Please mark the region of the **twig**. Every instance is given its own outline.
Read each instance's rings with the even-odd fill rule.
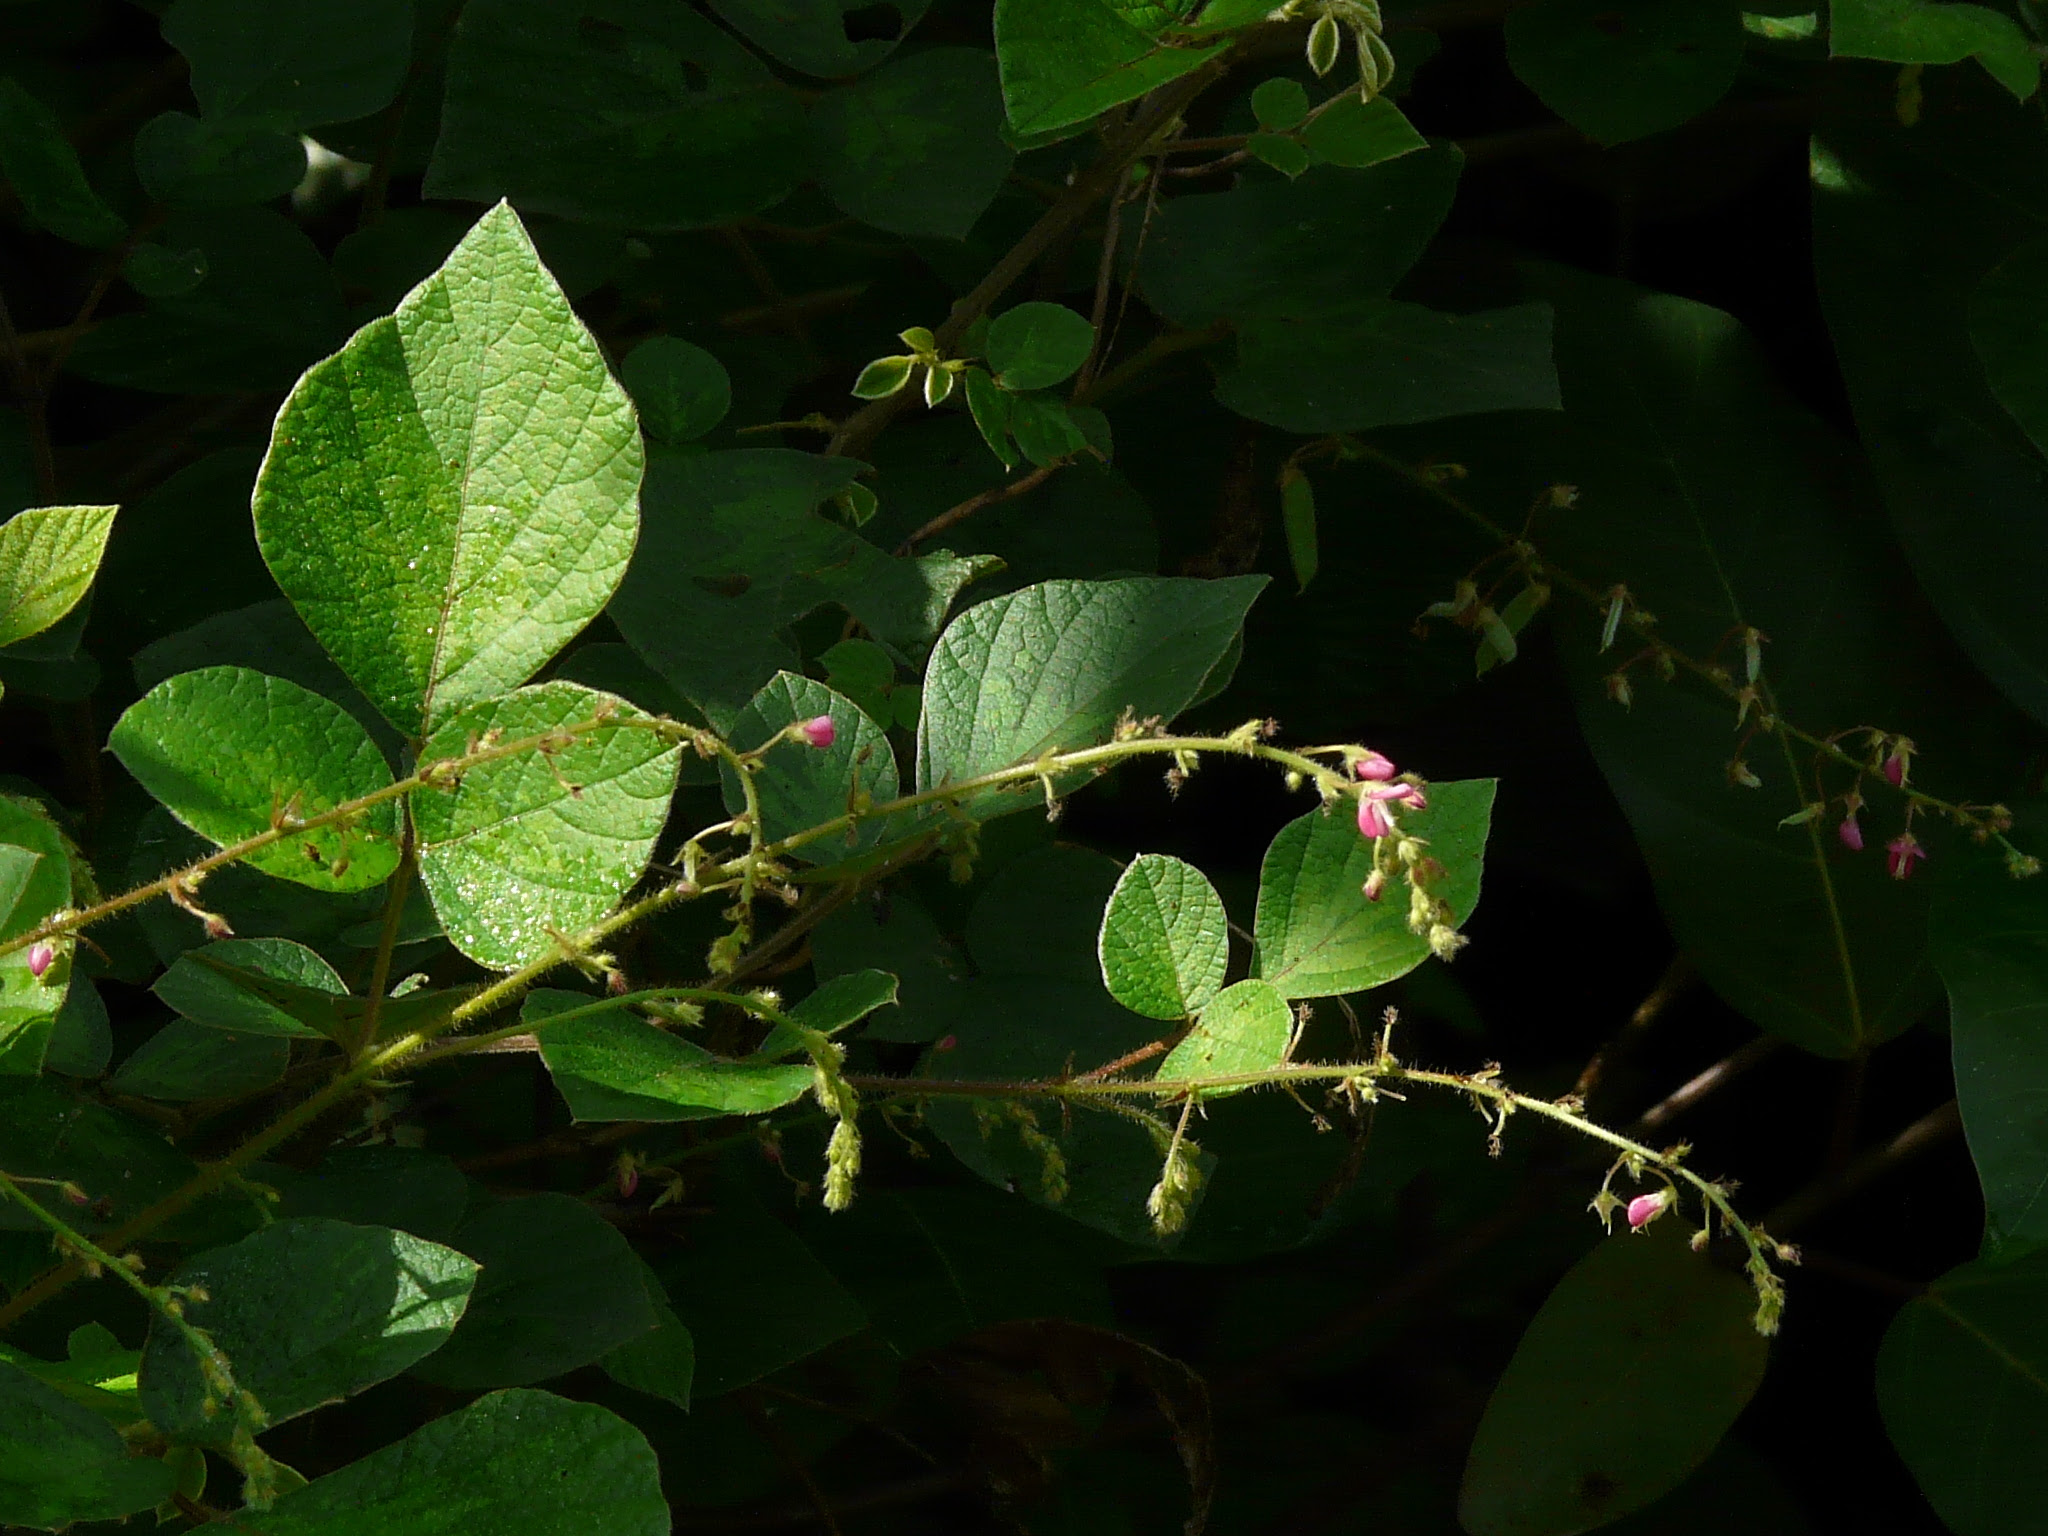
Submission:
[[[1692,966],[1682,953],[1674,955],[1650,993],[1638,1004],[1621,1030],[1595,1052],[1581,1072],[1572,1092],[1583,1101],[1591,1101],[1609,1067],[1628,1053],[1674,998],[1681,993],[1693,978]]]
[[[912,555],[919,545],[958,524],[986,507],[1008,501],[1027,494],[1041,485],[1066,464],[1068,460],[1058,460],[1036,468],[1015,480],[972,496],[930,519],[904,538],[894,551],[898,557]]]
[[[1720,1061],[1699,1073],[1643,1113],[1631,1127],[1637,1134],[1648,1134],[1658,1130],[1708,1096],[1758,1064],[1779,1053],[1784,1047],[1782,1041],[1772,1036],[1759,1036]]]

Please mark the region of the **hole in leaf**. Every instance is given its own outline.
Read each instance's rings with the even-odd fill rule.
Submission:
[[[900,38],[904,30],[902,14],[896,5],[885,0],[846,11],[843,18],[844,29],[847,40],[852,43],[873,40],[893,42]]]

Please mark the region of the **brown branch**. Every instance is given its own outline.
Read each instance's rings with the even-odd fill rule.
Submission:
[[[1639,1003],[1620,1031],[1597,1050],[1582,1070],[1572,1091],[1583,1101],[1590,1101],[1610,1066],[1626,1056],[1674,998],[1684,990],[1694,978],[1692,968],[1682,952],[1673,956],[1650,993]]]
[[[1013,481],[972,496],[932,518],[905,537],[894,552],[897,556],[909,556],[923,542],[949,529],[988,506],[1011,500],[1029,493],[1044,483],[1069,461],[1062,459],[1039,467]]]
[[[1783,1041],[1771,1036],[1760,1036],[1698,1074],[1642,1114],[1631,1128],[1635,1133],[1644,1134],[1657,1130],[1751,1068],[1784,1050]]]

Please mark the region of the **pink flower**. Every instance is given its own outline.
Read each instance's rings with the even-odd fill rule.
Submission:
[[[1926,852],[1909,831],[1887,843],[1887,869],[1893,879],[1902,880],[1909,878],[1916,862],[1927,857]]]
[[[1861,852],[1864,847],[1864,839],[1856,815],[1852,812],[1838,825],[1838,835],[1842,843],[1852,851]]]
[[[55,955],[53,947],[48,942],[39,942],[29,947],[27,954],[27,965],[33,977],[40,980],[54,963]]]
[[[640,1181],[640,1172],[637,1166],[628,1162],[622,1162],[617,1170],[616,1183],[619,1195],[623,1199],[631,1199],[636,1192]]]
[[[797,728],[800,735],[812,747],[820,749],[830,748],[836,740],[836,727],[831,715],[820,715],[801,723]]]
[[[1382,898],[1387,882],[1387,877],[1384,871],[1375,868],[1362,885],[1362,893],[1369,902],[1377,902]]]
[[[1639,1230],[1663,1211],[1669,1202],[1669,1191],[1661,1190],[1641,1195],[1631,1199],[1626,1208],[1626,1218],[1632,1230]]]
[[[1891,750],[1883,762],[1881,770],[1887,781],[1896,788],[1903,787],[1909,770],[1911,756],[1914,749],[1911,741],[1901,737],[1894,739]]]
[[[1392,809],[1397,806],[1420,811],[1427,808],[1427,797],[1417,785],[1394,781],[1384,782],[1368,782],[1361,791],[1358,814],[1358,824],[1362,836],[1375,840],[1392,832],[1394,828]]]
[[[1352,770],[1356,778],[1363,781],[1387,781],[1394,778],[1398,770],[1392,760],[1377,751],[1367,750],[1364,755],[1353,762]]]

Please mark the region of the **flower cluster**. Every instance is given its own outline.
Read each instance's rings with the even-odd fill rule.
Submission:
[[[1468,942],[1455,929],[1456,916],[1450,905],[1432,889],[1447,877],[1443,864],[1426,853],[1427,841],[1400,830],[1397,812],[1428,810],[1426,788],[1412,775],[1402,775],[1393,761],[1377,751],[1362,748],[1346,754],[1350,775],[1359,782],[1357,817],[1360,834],[1373,843],[1373,869],[1361,889],[1367,900],[1379,902],[1394,874],[1403,875],[1410,889],[1409,928],[1427,940],[1433,953],[1447,961]]]

